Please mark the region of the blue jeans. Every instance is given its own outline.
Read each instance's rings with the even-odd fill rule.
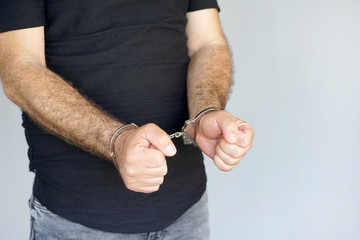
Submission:
[[[29,201],[31,218],[31,229],[30,240],[156,240],[209,240],[209,224],[208,217],[207,194],[205,192],[201,199],[187,211],[176,221],[168,227],[162,230],[155,232],[132,234],[110,233],[92,229],[76,223],[67,220],[51,212],[46,207],[42,206],[33,196]]]

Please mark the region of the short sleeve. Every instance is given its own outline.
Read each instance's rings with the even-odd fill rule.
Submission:
[[[45,19],[44,0],[0,0],[0,33],[3,32],[20,29],[41,26],[45,25]]]
[[[218,6],[217,0],[189,0],[189,3],[188,12],[195,11],[203,9],[212,8],[217,8],[219,12],[220,11],[219,4]]]

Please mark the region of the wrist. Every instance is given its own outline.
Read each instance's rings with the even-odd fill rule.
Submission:
[[[117,129],[112,136],[112,137],[109,144],[109,153],[110,159],[118,170],[117,157],[121,151],[117,151],[120,150],[117,148],[115,143],[120,141],[122,144],[121,144],[122,146],[125,141],[124,141],[126,137],[130,131],[138,128],[138,126],[136,124],[132,123],[130,124],[126,124]]]
[[[214,111],[218,111],[222,109],[215,107],[209,107],[200,111],[192,118],[186,121],[183,128],[183,131],[187,132],[187,133],[192,139],[196,141],[196,134],[198,131],[201,119],[206,115],[211,112]]]
[[[194,104],[194,106],[189,105],[189,113],[190,119],[192,119],[194,118],[202,112],[207,109],[213,109],[220,110],[224,110],[224,109],[220,104],[216,104],[216,103],[212,105],[205,104],[207,105],[200,105]]]

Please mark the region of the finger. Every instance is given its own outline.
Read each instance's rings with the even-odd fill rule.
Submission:
[[[227,165],[226,163],[222,161],[220,157],[216,154],[215,153],[213,160],[214,164],[218,167],[217,168],[223,171],[230,171],[234,166]]]
[[[166,160],[164,155],[160,150],[151,148],[146,148],[143,150],[143,154],[140,161],[142,161],[141,165],[147,168],[157,168],[166,165]]]
[[[156,125],[154,124],[147,124],[142,127],[145,129],[143,134],[142,136],[152,145],[159,150],[165,155],[170,157],[175,155],[176,153],[176,148],[175,146],[169,137],[168,134]]]
[[[139,179],[134,180],[127,183],[133,188],[137,188],[152,187],[160,186],[164,181],[164,177],[157,177],[157,178]]]
[[[222,140],[217,144],[216,148],[216,152],[220,150],[226,154],[230,156],[229,157],[238,159],[244,156],[248,150],[248,148],[243,148],[240,146],[236,144],[230,144],[224,140]]]
[[[230,155],[223,151],[219,145],[216,148],[216,155],[227,165],[232,166],[236,166],[234,165],[238,164],[242,157],[241,156],[235,157],[230,156]]]
[[[168,172],[168,170],[167,165],[164,165],[164,166],[156,168],[149,168],[145,169],[145,170],[142,176],[144,178],[150,178],[161,177],[165,176]]]
[[[130,178],[135,179],[147,177],[148,178],[159,177],[164,176],[166,175],[168,170],[167,165],[165,158],[161,158],[163,159],[154,163],[153,159],[151,164],[149,160],[149,159],[146,158],[138,160],[133,160],[137,162],[135,162],[125,165],[119,168],[120,173],[122,177]]]
[[[218,120],[219,128],[221,129],[223,137],[228,143],[236,143],[237,141],[237,137],[239,130],[238,131],[238,126],[233,116],[226,114],[228,115],[224,115]]]
[[[135,190],[130,188],[129,189],[136,192],[146,193],[150,193],[155,192],[159,190],[160,186],[154,186],[152,187],[143,187]]]
[[[251,144],[254,137],[254,132],[251,126],[247,123],[240,120],[237,120],[236,123],[238,126],[239,131],[238,133],[238,137],[237,144],[242,147],[247,147]]]
[[[167,165],[162,166],[157,168],[143,168],[137,171],[133,170],[135,168],[129,168],[125,170],[125,175],[127,178],[127,180],[132,179],[144,179],[151,178],[162,177],[166,175],[168,171]]]

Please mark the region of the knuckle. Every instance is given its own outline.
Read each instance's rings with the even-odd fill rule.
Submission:
[[[250,140],[246,138],[240,140],[240,144],[243,146],[247,146],[246,147],[250,145]]]
[[[221,166],[220,170],[227,172],[231,170],[233,167],[234,166],[225,165],[223,166]]]
[[[234,150],[233,157],[237,159],[242,157],[243,155],[244,154],[242,149],[238,148],[237,148]]]
[[[154,192],[150,190],[152,189],[144,188],[146,189],[140,189],[139,192],[145,193],[149,193]]]
[[[162,178],[159,178],[156,184],[159,185],[163,184],[164,180],[164,177],[160,177]]]
[[[168,169],[166,165],[162,167],[161,172],[163,176],[167,175],[168,171]]]
[[[124,169],[126,175],[131,178],[131,177],[135,177],[136,176],[136,172],[135,169],[131,168],[132,167],[128,167]]]
[[[128,188],[130,190],[137,192],[139,192],[141,190],[138,183],[133,181],[131,181],[125,182],[124,180],[124,183],[127,189]]]
[[[150,187],[142,189],[141,188],[141,192],[146,193],[150,193],[155,192],[159,190],[160,186],[152,186],[154,187]]]
[[[140,190],[130,184],[125,183],[125,185],[128,189],[136,192]]]
[[[224,161],[217,155],[216,154],[213,160],[218,169],[222,170],[220,171],[224,171],[226,172],[232,169],[234,167],[229,165],[228,164],[228,163]]]
[[[130,178],[125,178],[123,179],[125,184],[128,188],[133,187],[136,182]]]
[[[238,162],[238,160],[233,158],[230,158],[226,160],[226,164],[232,166],[236,165]]]

